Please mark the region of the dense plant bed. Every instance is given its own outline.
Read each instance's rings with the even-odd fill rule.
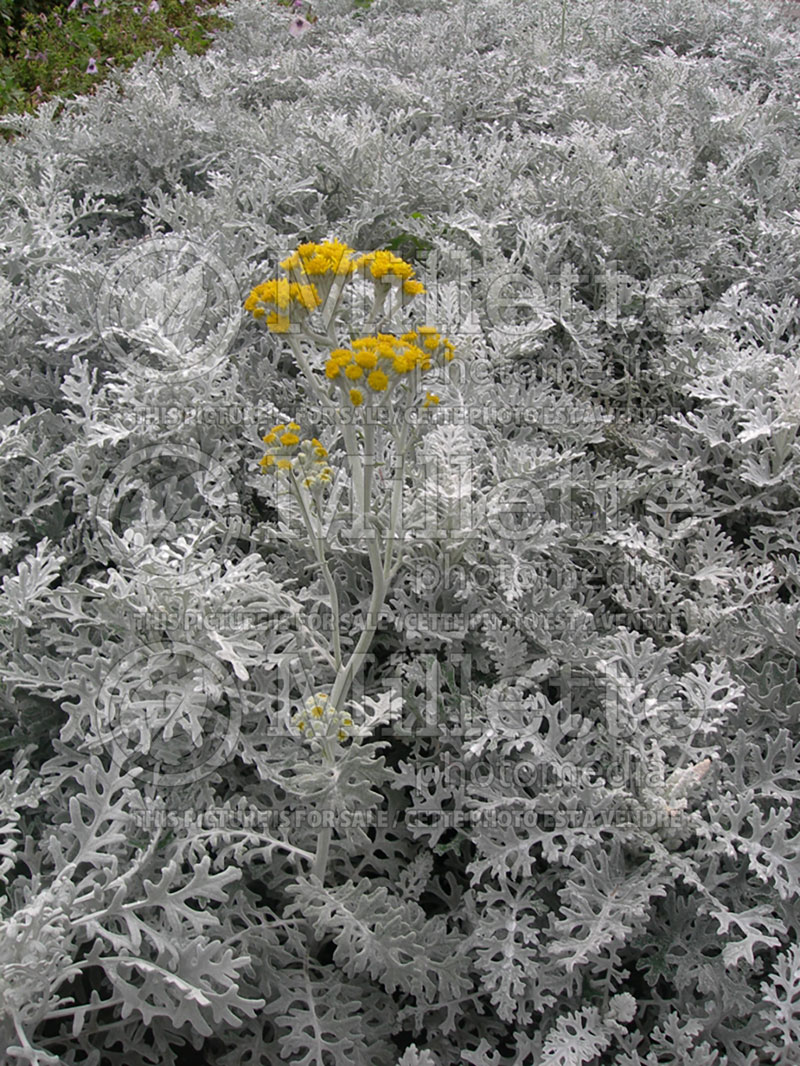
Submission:
[[[0,1049],[7,1064],[403,1066],[749,1066],[793,1064],[800,1041],[798,924],[800,792],[798,335],[800,183],[797,23],[769,5],[733,0],[442,3],[324,0],[299,13],[265,0],[239,0],[219,12],[229,25],[204,56],[147,54],[94,91],[1,119],[15,140],[0,147],[0,388]]]

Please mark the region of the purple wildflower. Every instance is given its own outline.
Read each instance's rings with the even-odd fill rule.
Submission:
[[[85,73],[88,74],[94,75],[98,73],[95,59],[93,56],[89,61]]]
[[[68,7],[67,10],[73,10],[77,8],[78,4],[78,0],[71,0],[71,2]]]
[[[158,13],[160,9],[160,4],[159,6],[158,0],[152,0],[147,9],[154,14]]]
[[[309,29],[312,24],[300,15],[292,20],[289,27],[289,33],[294,37],[299,37]]]

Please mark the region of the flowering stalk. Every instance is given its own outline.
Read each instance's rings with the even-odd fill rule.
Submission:
[[[291,483],[293,492],[299,504],[302,517],[308,531],[329,595],[332,614],[332,637],[334,648],[334,666],[337,673],[341,671],[342,665],[342,659],[340,629],[340,614],[337,589],[330,570],[324,551],[324,538],[321,528],[321,523],[317,521],[316,528],[308,508],[306,500],[294,478]]]
[[[309,383],[314,394],[324,406],[330,408],[334,406],[329,396],[322,388],[312,373],[298,338],[291,334],[288,339],[295,360]],[[326,338],[313,334],[309,337],[319,344],[326,342]]]
[[[382,327],[414,296],[425,291],[410,265],[387,250],[360,255],[338,240],[304,244],[279,265],[290,277],[255,286],[244,306],[276,333],[286,334],[296,361],[314,395],[337,419],[349,467],[356,533],[364,537],[372,579],[372,588],[361,634],[346,660],[341,646],[339,597],[326,555],[326,542],[321,523],[321,494],[332,478],[326,450],[316,438],[301,441],[297,422],[275,426],[263,439],[269,448],[260,465],[287,474],[329,596],[332,614],[333,655],[328,657],[335,674],[330,693],[317,693],[293,724],[320,754],[327,767],[333,767],[353,721],[342,710],[376,633],[388,590],[403,558],[402,509],[406,459],[418,436],[406,418],[392,418],[416,401],[421,376],[435,365],[451,361],[455,346],[429,325],[399,335],[377,332],[351,340],[349,348],[337,346],[336,316],[348,283],[358,274],[373,284],[373,299],[366,325],[368,331]],[[374,473],[380,456],[376,435],[380,411],[390,414],[387,428],[394,438],[395,466],[386,519],[376,512]],[[324,881],[332,830],[326,821],[318,837],[312,873]],[[322,381],[304,353],[298,333],[307,341],[328,352]],[[311,327],[311,315],[319,310],[325,333]],[[421,405],[424,409],[438,403],[439,398],[427,391]],[[359,431],[353,423],[356,411],[365,415]]]

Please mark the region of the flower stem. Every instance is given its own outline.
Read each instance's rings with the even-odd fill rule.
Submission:
[[[341,670],[342,664],[340,629],[340,614],[338,594],[324,551],[324,538],[321,531],[321,523],[319,528],[315,528],[302,491],[297,482],[297,478],[293,474],[291,483],[294,494],[300,506],[302,517],[312,543],[329,595],[332,614],[332,636],[334,647],[334,659],[337,672]]]
[[[317,846],[314,860],[311,871],[312,876],[316,876],[324,883],[332,834],[332,829],[330,825],[326,824],[320,830],[317,840]]]
[[[317,398],[321,400],[326,407],[330,408],[333,404],[331,398],[320,386],[310,367],[297,337],[290,335],[288,338],[293,354],[298,365],[303,372],[308,382],[310,387]],[[326,338],[318,338],[322,343],[326,343]],[[318,339],[316,335],[312,335],[314,340]]]
[[[383,580],[388,584],[393,574],[392,558],[397,537],[397,526],[400,508],[402,504],[404,487],[407,434],[408,426],[403,425],[396,443],[396,465],[390,509],[389,526],[386,539],[384,561],[382,570]],[[402,537],[401,537],[397,561],[395,565],[399,564],[402,553]]]

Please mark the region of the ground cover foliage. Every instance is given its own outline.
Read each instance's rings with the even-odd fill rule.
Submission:
[[[318,0],[314,27],[293,39],[284,7],[240,0],[227,9],[232,25],[204,57],[145,58],[86,97],[5,119],[19,136],[0,150],[1,430],[0,759],[0,1045],[5,1063],[178,1064],[686,1066],[795,1063],[800,1041],[798,559],[800,541],[798,351],[800,171],[798,31],[789,11],[747,2],[446,3],[376,0],[367,11]],[[299,706],[330,682],[327,587],[293,511],[259,466],[268,427],[293,420],[314,430],[340,474],[343,443],[299,373],[286,341],[242,310],[245,299],[299,243],[328,239],[402,255],[428,290],[405,309],[404,328],[427,321],[451,337],[458,352],[404,475],[408,541],[350,708],[360,732],[342,744],[333,769],[291,726]],[[367,552],[332,524],[328,546],[353,645],[370,594]],[[324,816],[334,814],[325,881],[309,870]]]

